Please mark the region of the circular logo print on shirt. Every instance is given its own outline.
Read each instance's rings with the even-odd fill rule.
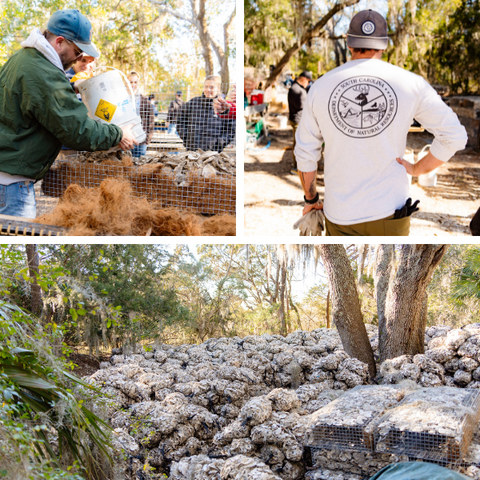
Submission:
[[[340,83],[331,94],[328,104],[328,109],[331,120],[338,129],[347,136],[355,138],[369,138],[380,134],[391,124],[397,112],[398,104],[397,96],[391,86],[382,79],[371,76],[356,76],[348,79]]]
[[[373,22],[371,21],[367,21],[363,23],[361,28],[363,33],[366,35],[370,35],[374,33],[375,30],[375,26]]]

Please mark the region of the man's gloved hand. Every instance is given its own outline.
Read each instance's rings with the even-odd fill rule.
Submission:
[[[415,212],[419,210],[420,209],[416,206],[420,203],[420,200],[416,200],[412,206],[412,199],[408,198],[405,204],[402,208],[395,210],[394,219],[400,219],[411,215]]]
[[[300,236],[321,236],[324,229],[324,216],[322,210],[316,209],[312,209],[293,224],[293,229],[300,229]]]

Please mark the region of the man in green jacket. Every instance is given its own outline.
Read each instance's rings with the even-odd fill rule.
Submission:
[[[98,58],[99,54],[91,44],[92,30],[90,21],[77,10],[62,10],[54,13],[47,24],[47,30],[42,33],[37,27],[21,45],[23,47],[8,60],[0,71],[0,214],[36,218],[36,207],[33,183],[43,178],[56,158],[63,144],[75,149],[91,151],[106,150],[118,145],[122,150],[131,150],[137,143],[129,125],[122,129],[115,125],[102,124],[88,117],[87,107],[78,100],[65,73],[82,53]]]

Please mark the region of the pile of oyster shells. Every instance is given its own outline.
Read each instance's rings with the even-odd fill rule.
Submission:
[[[427,328],[425,340],[425,354],[412,355],[405,355],[386,361],[381,365],[380,372],[384,383],[398,383],[405,379],[412,380],[425,387],[445,385],[455,387],[480,388],[480,324],[472,324],[456,329],[446,326],[435,326]]]
[[[84,152],[68,157],[71,162],[76,163],[100,164],[106,161],[118,161],[119,164],[140,166],[147,165],[163,165],[165,173],[170,173],[176,176],[185,175],[191,173],[208,178],[214,177],[219,174],[236,176],[236,157],[223,152],[219,153],[214,151],[204,151],[200,149],[197,151],[190,151],[175,153],[162,152],[137,158],[132,158],[130,152],[115,151],[97,152]]]
[[[325,460],[315,472],[306,472],[302,458],[308,429],[314,422],[316,412],[355,386],[369,384],[367,365],[346,355],[336,329],[318,329],[311,332],[297,331],[287,336],[271,335],[210,339],[199,345],[156,345],[147,351],[141,347],[129,352],[116,349],[108,361],[88,379],[110,395],[111,400],[99,407],[115,430],[115,434],[130,460],[125,468],[130,472],[142,471],[143,478],[164,478],[164,474],[175,480],[198,479],[228,479],[232,478],[297,480],[305,478],[330,480],[341,478],[354,480],[356,475],[371,475],[393,459],[392,455],[360,452],[351,453],[333,450],[316,452]],[[458,329],[431,327],[427,330],[425,354],[391,360],[381,366],[381,381],[389,385],[409,378],[424,386],[451,384],[459,388],[467,385],[454,379],[457,371],[469,372],[474,383],[468,382],[468,386],[476,388],[480,383],[474,379],[478,366],[480,347],[480,324]],[[480,478],[472,464],[480,462],[480,442],[474,442],[469,451],[471,464],[463,470],[475,478]],[[377,329],[367,324],[367,329],[373,348],[377,345]]]
[[[175,154],[164,152],[157,153],[153,155],[143,156],[139,158],[133,158],[133,165],[160,164],[165,166],[167,170],[170,169],[174,175],[187,174],[191,172],[197,173],[201,172],[201,175],[208,178],[219,174],[225,174],[236,175],[236,158],[223,152],[205,151],[200,149],[196,152],[190,151]]]

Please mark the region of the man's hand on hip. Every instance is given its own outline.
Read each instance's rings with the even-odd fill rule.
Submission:
[[[123,135],[122,139],[119,144],[120,148],[125,151],[133,149],[135,145],[138,145],[138,142],[135,137],[131,131],[132,128],[134,124],[130,124],[125,127],[122,128]]]
[[[396,159],[398,163],[404,166],[408,174],[413,176],[417,176],[428,173],[441,166],[444,162],[440,160],[433,155],[429,152],[426,156],[421,159],[417,164],[413,164],[403,159],[399,158]]]

